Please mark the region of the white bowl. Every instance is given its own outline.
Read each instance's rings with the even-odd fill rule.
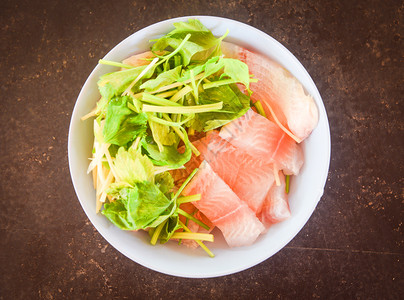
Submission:
[[[95,192],[93,188],[91,175],[86,174],[93,141],[92,128],[92,121],[80,121],[81,117],[91,111],[99,97],[96,83],[101,75],[116,70],[113,66],[97,65],[86,81],[79,95],[73,111],[69,132],[68,147],[69,165],[74,188],[81,204],[90,221],[105,239],[120,252],[137,263],[159,272],[176,276],[202,278],[227,275],[247,269],[269,258],[281,249],[300,231],[311,215],[322,195],[328,172],[330,157],[330,136],[327,115],[320,95],[313,81],[301,63],[283,46],[273,38],[261,31],[248,25],[229,19],[206,16],[192,16],[166,20],[147,27],[131,35],[111,50],[103,59],[121,61],[133,54],[142,52],[149,49],[149,40],[157,38],[172,30],[174,23],[196,17],[217,36],[222,36],[228,28],[229,32],[226,40],[265,55],[277,61],[294,75],[314,98],[319,110],[319,124],[309,137],[302,143],[305,159],[301,174],[291,180],[289,199],[292,216],[287,220],[273,226],[250,247],[228,248],[219,234],[214,243],[206,243],[216,256],[211,259],[202,249],[192,250],[173,242],[162,245],[150,246],[147,234],[143,232],[137,233],[119,230],[102,215],[95,213]]]

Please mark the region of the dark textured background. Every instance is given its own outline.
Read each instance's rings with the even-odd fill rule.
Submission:
[[[0,221],[0,299],[158,298],[251,298],[398,299],[404,295],[403,180],[403,85],[403,5],[401,1],[184,1],[2,1],[0,5],[0,68],[1,72],[0,133],[0,192],[1,198]],[[332,154],[329,176],[323,197],[313,215],[301,232],[282,250],[271,258],[248,270],[229,276],[212,279],[187,279],[168,276],[147,269],[131,261],[112,248],[95,230],[81,208],[73,189],[68,169],[67,150],[68,127],[74,104],[83,83],[100,58],[125,37],[146,26],[167,18],[195,14],[215,15],[235,19],[261,29],[285,45],[305,66],[317,85],[325,103],[331,128]]]

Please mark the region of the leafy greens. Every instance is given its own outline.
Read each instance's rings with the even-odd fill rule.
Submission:
[[[128,108],[127,104],[130,99],[127,95],[123,97],[116,97],[110,100],[109,104],[106,111],[105,125],[103,130],[104,142],[118,145],[119,146],[123,146],[138,136],[145,134],[147,127],[147,117],[145,113],[136,113]]]
[[[97,210],[104,206],[102,212],[113,224],[124,230],[149,230],[152,245],[159,239],[161,244],[167,242],[180,229],[184,230],[177,238],[187,237],[195,240],[210,256],[214,256],[198,238],[198,233],[192,233],[180,219],[180,215],[195,222],[203,227],[208,228],[205,224],[180,208],[184,200],[178,200],[181,193],[196,171],[195,169],[179,188],[174,186],[174,180],[168,170],[183,168],[193,155],[199,155],[199,151],[189,140],[188,133],[209,131],[218,128],[243,115],[250,107],[250,94],[249,83],[255,81],[249,73],[247,65],[239,60],[223,57],[221,50],[221,41],[227,35],[218,38],[198,20],[189,18],[188,22],[176,22],[172,31],[156,40],[151,47],[150,64],[138,66],[131,66],[123,63],[100,60],[99,63],[122,68],[123,69],[103,75],[97,83],[101,98],[94,110],[85,116],[95,116],[93,160],[88,170],[94,172],[94,184],[97,190]],[[200,195],[190,195],[188,202],[200,200]],[[244,85],[248,95],[240,91],[239,85]]]

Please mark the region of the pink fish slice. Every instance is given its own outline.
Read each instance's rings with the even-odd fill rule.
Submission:
[[[238,197],[248,205],[250,209],[257,213],[261,208],[263,202],[268,192],[274,181],[273,168],[271,164],[265,164],[262,160],[258,160],[251,156],[246,152],[233,146],[232,144],[220,137],[218,131],[212,131],[205,137],[197,141],[195,144],[201,153],[200,157],[207,161],[216,174],[221,177],[226,184],[235,192]]]
[[[247,153],[256,159],[260,160],[266,164],[273,164],[275,178],[277,179],[277,174],[279,170],[284,170],[286,174],[290,174],[297,175],[303,163],[303,154],[301,149],[298,144],[283,131],[274,123],[250,109],[246,114],[224,126],[220,132],[220,136],[237,148]]]
[[[319,116],[317,107],[312,97],[306,93],[301,83],[283,67],[274,61],[262,55],[257,54],[231,43],[226,42],[222,42],[222,52],[226,57],[239,59],[247,64],[249,68],[249,72],[257,78],[258,82],[250,84],[250,88],[253,92],[252,97],[253,101],[260,100],[267,115],[275,115],[286,131],[290,130],[294,139],[299,142],[305,139],[317,125]]]
[[[282,172],[279,172],[279,176],[281,184],[280,186],[273,185],[269,191],[267,196],[265,200],[261,211],[259,215],[259,218],[263,224],[267,227],[271,225],[285,220],[291,216],[291,214],[288,202],[288,197],[285,190],[285,178]]]
[[[263,225],[258,219],[253,211],[242,201],[238,197],[224,181],[215,173],[207,162],[203,161],[198,172],[195,176],[183,191],[183,195],[201,194],[201,200],[192,202],[212,223],[220,229],[227,243],[231,247],[251,245],[265,229]]]

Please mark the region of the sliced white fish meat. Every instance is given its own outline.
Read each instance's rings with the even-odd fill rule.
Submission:
[[[279,186],[273,185],[269,191],[267,196],[264,202],[261,213],[258,215],[261,221],[267,228],[271,225],[285,220],[291,216],[291,214],[288,202],[288,196],[285,190],[285,177],[281,171],[279,174],[281,185]]]
[[[213,170],[207,161],[203,161],[198,172],[195,176],[183,191],[183,195],[201,194],[201,200],[192,202],[212,223],[220,229],[227,243],[231,247],[251,245],[265,229],[263,225],[258,219],[255,214],[232,190]]]
[[[222,52],[226,57],[239,59],[247,64],[249,68],[249,72],[255,76],[259,81],[255,83],[251,83],[250,88],[253,92],[251,97],[254,101],[259,100],[262,104],[267,116],[271,115],[268,105],[272,108],[279,121],[297,137],[301,140],[305,139],[317,125],[319,116],[317,107],[312,97],[306,93],[301,83],[286,69],[276,62],[262,55],[252,52],[234,44],[226,42],[222,42]]]
[[[248,153],[256,159],[260,160],[265,164],[273,164],[276,170],[285,170],[285,173],[297,175],[303,163],[303,154],[299,145],[274,123],[250,109],[246,114],[224,126],[220,132],[220,137],[226,140],[238,149]]]

